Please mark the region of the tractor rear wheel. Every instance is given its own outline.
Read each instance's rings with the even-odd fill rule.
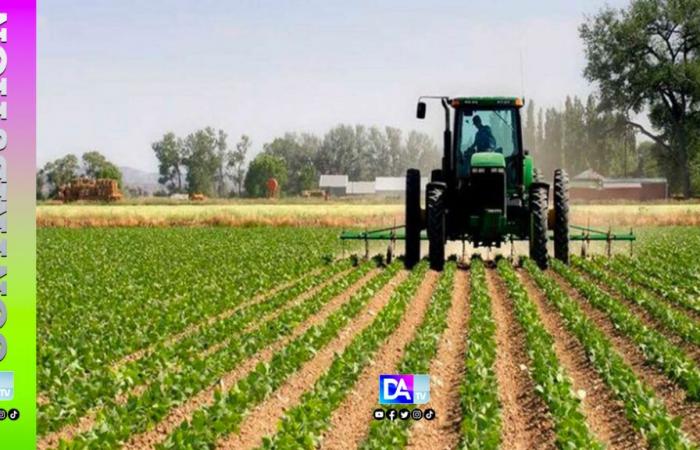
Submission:
[[[408,169],[406,176],[406,194],[405,217],[405,250],[404,265],[406,269],[411,269],[420,261],[420,247],[421,219],[420,196],[421,192],[420,185],[420,171],[416,169]]]
[[[445,187],[444,183],[430,183],[427,187],[426,197],[427,211],[427,231],[429,243],[429,254],[430,268],[437,271],[443,271],[445,260],[445,204],[444,193]]]
[[[548,190],[545,184],[544,186],[532,186],[530,193],[531,223],[529,244],[530,246],[530,258],[542,269],[546,269],[548,265],[547,244],[547,204]]]
[[[569,264],[569,204],[568,175],[563,169],[557,169],[554,173],[554,185],[553,189],[554,201],[554,257],[565,264]]]

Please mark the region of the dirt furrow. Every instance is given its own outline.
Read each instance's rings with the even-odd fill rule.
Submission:
[[[343,305],[363,286],[376,275],[379,269],[374,269],[357,281],[347,290],[327,303],[319,312],[306,320],[294,330],[292,334],[269,346],[257,354],[243,361],[232,371],[223,376],[217,383],[193,396],[187,403],[180,405],[174,409],[160,422],[152,430],[133,436],[123,448],[128,449],[136,449],[153,448],[162,441],[185,420],[189,420],[194,412],[201,408],[212,405],[215,400],[215,394],[217,390],[225,391],[233,386],[239,380],[254,368],[261,361],[268,362],[276,352],[301,335],[314,325],[320,324],[331,314]]]
[[[528,367],[530,362],[525,349],[525,334],[515,318],[512,304],[508,298],[505,287],[494,269],[487,269],[487,282],[492,302],[493,313],[496,326],[496,339],[498,350],[495,366],[495,370],[498,383],[498,393],[502,406],[502,448],[514,449],[555,448],[555,435],[554,428],[545,403],[536,393],[534,383],[529,374]]]
[[[275,295],[289,287],[304,277],[302,276],[262,293],[258,294],[251,299],[196,324],[192,324],[180,332],[167,338],[162,344],[167,346],[172,344],[195,333],[201,329],[228,318],[241,309],[256,304],[265,299]],[[116,371],[121,367],[128,363],[139,359],[150,353],[156,348],[155,344],[127,355],[112,365],[112,370]],[[311,272],[312,276],[320,272],[323,269],[320,267],[315,269]],[[337,278],[339,274],[336,274],[328,280]],[[351,269],[340,272],[345,273]]]
[[[437,412],[436,419],[432,421],[419,421],[414,424],[411,430],[408,448],[417,450],[424,449],[449,449],[456,448],[459,442],[462,413],[460,402],[459,391],[464,376],[467,339],[467,326],[469,318],[469,279],[468,272],[464,270],[458,270],[455,275],[452,304],[447,317],[447,327],[441,339],[436,356],[431,363],[429,374],[431,378],[431,397],[429,405],[424,406],[433,408]]]
[[[388,302],[394,290],[407,276],[408,272],[402,272],[378,292],[374,296],[365,308],[347,327],[340,331],[338,337],[316,354],[314,358],[303,365],[300,370],[290,377],[272,396],[252,410],[246,417],[238,432],[230,435],[220,441],[216,446],[220,449],[244,449],[256,447],[261,444],[262,438],[275,432],[277,428],[278,421],[282,418],[287,410],[297,404],[304,392],[313,387],[319,377],[323,375],[331,365],[336,354],[340,353],[351,343],[353,338],[372,322],[378,313]]]
[[[519,270],[519,276],[530,297],[537,307],[538,311],[546,330],[551,334],[555,342],[554,349],[558,359],[572,380],[573,388],[577,391],[581,390],[586,394],[582,401],[582,410],[591,429],[599,440],[606,444],[608,449],[637,449],[646,447],[643,437],[636,432],[626,417],[623,404],[615,398],[614,394],[608,387],[589,361],[584,348],[576,338],[566,330],[563,320],[556,309],[544,296],[527,274]]]
[[[377,405],[378,378],[380,374],[392,372],[402,357],[405,346],[410,342],[422,320],[428,307],[439,276],[438,272],[428,271],[424,280],[407,308],[402,321],[399,326],[379,349],[369,366],[364,369],[353,389],[332,415],[329,430],[325,433],[321,443],[321,448],[332,450],[345,450],[349,447],[356,447],[367,434],[372,416],[372,411]]]
[[[646,359],[639,347],[619,331],[603,312],[595,308],[576,290],[558,274],[552,273],[553,277],[564,291],[572,298],[577,300],[583,311],[610,340],[627,365],[631,367],[637,377],[655,391],[657,396],[664,404],[671,415],[681,418],[681,429],[696,442],[700,442],[700,404],[685,400],[686,394],[684,390],[668,378],[659,370],[646,363]]]
[[[100,407],[96,407],[87,412],[86,414],[79,418],[77,422],[68,425],[55,432],[43,436],[38,440],[37,445],[38,450],[43,450],[53,448],[57,446],[61,440],[69,441],[74,437],[91,429],[95,424],[97,416],[104,408]],[[258,318],[241,331],[241,334],[246,333],[251,331],[262,323],[276,317],[286,310],[299,304],[308,299],[316,293],[332,282],[347,274],[352,269],[348,269],[334,275],[319,285],[303,293],[284,307]],[[128,392],[124,392],[120,394],[114,399],[115,403],[121,405],[125,403],[130,396],[139,396],[149,387],[150,383],[134,386]],[[209,356],[223,348],[228,342],[228,338],[204,350],[199,356],[200,359]],[[268,294],[255,301],[256,303],[269,296]],[[181,370],[177,367],[171,368],[176,371]],[[229,316],[234,312],[241,308],[236,308]],[[283,285],[288,287],[290,283]],[[248,306],[253,303],[247,303]]]
[[[682,337],[667,328],[657,319],[653,317],[650,313],[640,306],[628,300],[604,284],[599,282],[582,270],[574,269],[580,275],[591,283],[596,285],[599,289],[625,306],[640,319],[645,326],[661,334],[674,344],[683,350],[689,358],[700,364],[700,347],[691,343],[684,341]],[[678,313],[685,314],[681,310],[675,309]],[[673,310],[672,306],[666,303]]]

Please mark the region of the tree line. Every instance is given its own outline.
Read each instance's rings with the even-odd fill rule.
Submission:
[[[246,171],[244,163],[252,142],[245,134],[233,149],[228,148],[225,132],[207,128],[193,133],[184,138],[179,138],[173,133],[168,133],[151,145],[159,164],[160,183],[171,193],[188,192],[220,197],[238,195],[256,197],[265,196],[267,180],[272,177],[277,179],[281,191],[288,195],[299,195],[302,191],[317,188],[320,174],[345,174],[352,180],[372,180],[377,176],[402,176],[409,167],[417,167],[426,171],[439,166],[441,154],[432,138],[424,133],[413,131],[404,136],[401,130],[391,127],[386,128],[344,125],[340,124],[332,128],[321,137],[311,133],[287,133],[263,145],[263,149],[249,164]]]

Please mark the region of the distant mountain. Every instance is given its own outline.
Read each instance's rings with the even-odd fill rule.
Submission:
[[[156,173],[146,172],[141,170],[123,166],[119,167],[122,174],[122,182],[125,187],[141,188],[143,190],[151,194],[163,188],[158,182],[159,175]]]

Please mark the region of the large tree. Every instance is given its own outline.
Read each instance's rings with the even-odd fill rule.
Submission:
[[[625,115],[647,111],[651,127],[627,118],[627,123],[654,141],[663,151],[663,156],[674,163],[683,195],[691,196],[691,162],[697,147],[700,124],[700,0],[633,0],[626,10],[617,10],[606,7],[580,27],[580,35],[585,44],[585,51],[588,62],[584,74],[590,80],[598,84],[603,109],[619,111]]]
[[[262,153],[255,158],[250,164],[245,179],[245,188],[249,197],[264,197],[267,192],[267,181],[271,178],[276,178],[281,193],[284,189],[287,181],[287,168],[283,159],[279,157],[268,154]]]
[[[190,194],[196,193],[200,193],[210,196],[214,193],[214,189],[215,185],[221,165],[221,159],[218,151],[219,143],[218,135],[213,128],[209,127],[197,131],[187,136],[184,141],[183,152],[183,162],[187,170],[186,178],[187,182],[187,189]]]
[[[152,148],[159,162],[159,183],[165,185],[169,192],[183,192],[183,142],[173,133],[168,131],[161,140],[153,143]]]
[[[45,175],[50,197],[55,197],[58,193],[59,188],[63,185],[67,184],[79,175],[78,174],[80,167],[78,158],[74,154],[69,154],[63,157],[47,163],[41,171],[43,175]]]
[[[252,145],[250,138],[247,135],[243,134],[233,150],[229,154],[227,163],[231,173],[232,180],[237,190],[237,194],[240,196],[242,192],[244,179],[245,179],[245,170],[244,165],[246,156]]]
[[[122,184],[122,174],[117,166],[106,159],[106,157],[97,151],[90,151],[82,154],[83,167],[85,175],[90,178],[97,179],[105,178],[116,180],[120,188]]]

